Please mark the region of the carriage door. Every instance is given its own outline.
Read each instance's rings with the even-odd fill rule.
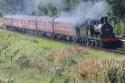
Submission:
[[[80,37],[80,28],[76,28],[76,33],[77,37]]]

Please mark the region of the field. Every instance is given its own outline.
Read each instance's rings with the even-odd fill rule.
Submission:
[[[107,82],[114,83],[125,83],[125,69],[124,71],[125,65],[125,61],[123,56],[117,54],[109,53],[107,52],[94,50],[81,47],[74,45],[70,45],[55,41],[51,41],[46,39],[38,38],[33,37],[24,35],[17,33],[5,31],[0,31],[0,83],[109,83]]]

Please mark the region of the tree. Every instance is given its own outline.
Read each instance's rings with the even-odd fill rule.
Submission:
[[[24,6],[24,0],[0,0],[0,13],[3,14],[21,14],[23,12]]]
[[[125,8],[125,0],[107,0],[111,6],[111,10],[113,11],[109,12],[113,15],[111,16],[117,16],[115,17],[123,18],[125,15],[125,10],[124,12]]]

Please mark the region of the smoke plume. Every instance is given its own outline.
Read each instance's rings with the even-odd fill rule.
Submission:
[[[74,18],[78,21],[82,22],[82,23],[90,19],[97,19],[102,16],[106,16],[108,12],[109,7],[107,2],[106,1],[102,1],[96,2],[89,1],[87,2],[80,2],[75,8],[68,12],[63,12],[58,16],[63,17],[69,17]]]
[[[23,8],[22,14],[27,15],[31,15],[33,13],[36,3],[36,1],[34,0],[23,0],[24,10]]]
[[[88,20],[93,20],[98,19],[102,16],[106,16],[109,10],[109,4],[104,0],[102,1],[80,1],[76,7],[74,7],[70,10],[67,12],[68,11],[57,12],[57,16],[59,16],[61,18],[69,17],[74,19],[79,23],[83,23],[87,21]],[[42,3],[41,7],[47,6],[50,5],[50,4],[58,9],[62,8],[63,10],[67,5],[66,0],[40,0],[38,1]],[[45,15],[44,13],[43,15]]]
[[[102,16],[106,16],[109,10],[108,11],[109,7],[108,3],[104,0],[105,1],[80,1],[76,7],[74,7],[70,10],[67,12],[68,11],[58,12],[57,15],[62,18],[65,17],[69,17],[75,19],[77,22],[82,23],[87,22],[85,21],[92,19],[90,20],[97,19]],[[31,15],[35,9],[36,6],[41,4],[41,7],[44,8],[45,6],[49,6],[51,4],[52,6],[57,8],[58,9],[64,9],[67,5],[66,0],[23,0],[24,9],[23,10],[22,14],[25,15]],[[42,15],[46,15],[44,11],[43,12],[44,14]]]
[[[37,5],[40,3],[42,3],[42,6],[48,6],[50,4],[54,6],[55,7],[61,8],[65,7],[66,2],[64,1],[66,0],[37,0],[39,1],[36,0]]]

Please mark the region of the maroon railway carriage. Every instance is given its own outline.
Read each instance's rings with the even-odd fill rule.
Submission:
[[[18,28],[16,29],[24,28],[23,24],[23,20],[21,16],[16,17],[18,16],[5,16],[4,19],[5,17],[5,21],[4,25],[5,25],[9,28]]]
[[[62,18],[56,18],[54,21],[54,33],[64,37],[65,38],[69,40],[71,39],[72,40],[77,37],[76,26],[76,20],[72,18],[60,17]]]
[[[9,17],[7,18],[6,16],[4,24],[6,26],[12,26],[12,19],[9,19]]]
[[[12,22],[11,24],[12,20],[8,18],[10,17],[8,16],[4,16],[4,21],[5,19],[4,26],[12,26]]]
[[[16,17],[14,16],[5,16],[4,19],[5,17],[5,21],[4,25],[7,26],[8,30],[9,29],[13,27],[18,27],[18,22]]]
[[[37,28],[37,21],[36,23],[37,17],[33,16],[28,16],[30,17],[26,18],[28,22],[27,27],[29,30],[34,30],[34,32]]]
[[[44,33],[48,36],[53,37],[53,36],[59,38],[64,38],[69,40],[69,39],[73,40],[72,39],[74,40],[74,38],[77,38],[77,33],[78,33],[76,29],[76,20],[72,18],[62,17],[56,17],[58,18],[54,17],[44,16],[39,17],[33,16],[8,16],[4,17],[8,20],[5,21],[7,26],[11,26],[15,28],[15,27],[19,29],[21,29],[21,31],[30,30],[35,31],[39,31]]]
[[[37,17],[31,16],[23,16],[25,17],[21,18],[22,22],[22,26],[24,26],[22,28],[26,30],[36,30],[36,21]]]
[[[18,24],[17,22],[17,27],[21,28],[19,29],[23,28],[23,20],[21,19],[19,19],[17,20]]]
[[[24,29],[28,29],[29,25],[27,24],[29,23],[27,17],[23,17],[25,18],[22,18],[23,24],[22,22],[23,28]]]
[[[38,18],[37,19],[37,30],[48,33],[53,33],[53,27],[54,29],[53,24],[53,18],[46,16]]]
[[[76,36],[77,31],[76,33],[76,26],[75,28],[76,23],[75,19],[69,18],[71,19],[67,18],[61,18],[47,17],[39,17],[41,18],[37,18],[37,30],[43,32],[47,34],[47,36],[52,36],[50,37],[54,36],[58,38],[67,38],[67,39],[71,38],[72,39],[76,37],[77,35]]]
[[[59,34],[59,35],[74,36],[75,38],[76,34],[76,30],[75,26],[76,22],[74,19],[68,18],[54,18],[47,16],[42,17],[28,16],[23,16],[25,17],[21,16],[9,16],[11,17],[6,17],[6,19],[5,23],[7,26],[11,26],[25,29],[34,30],[38,30],[43,32],[52,33]]]

